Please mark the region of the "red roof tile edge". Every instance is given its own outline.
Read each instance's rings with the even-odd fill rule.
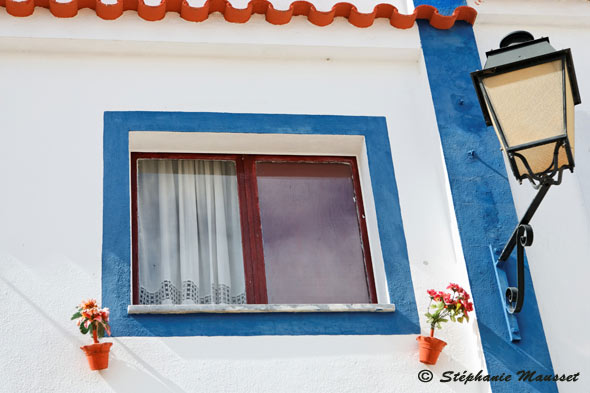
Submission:
[[[421,5],[415,8],[414,13],[407,15],[400,14],[395,6],[387,4],[379,4],[374,8],[372,13],[360,13],[353,4],[343,2],[335,4],[330,12],[317,11],[312,3],[305,1],[293,1],[288,10],[276,10],[268,0],[251,0],[245,9],[234,8],[227,0],[207,0],[202,7],[191,7],[187,0],[161,0],[160,4],[156,6],[146,5],[143,0],[116,0],[116,4],[105,4],[98,0],[72,0],[66,3],[61,3],[55,0],[26,0],[22,1],[6,0],[0,0],[0,6],[5,6],[8,13],[13,16],[24,17],[31,15],[36,7],[48,8],[55,17],[67,18],[76,16],[79,9],[86,8],[94,9],[100,18],[108,20],[117,19],[125,10],[136,10],[141,18],[150,21],[162,20],[167,12],[178,12],[182,18],[188,21],[200,22],[206,20],[211,13],[222,12],[226,21],[234,23],[244,23],[248,21],[252,14],[264,14],[267,21],[272,24],[280,25],[289,23],[292,17],[302,15],[306,16],[311,23],[320,26],[325,26],[331,24],[335,17],[345,17],[353,25],[357,27],[370,27],[376,18],[387,18],[392,26],[403,29],[411,28],[417,19],[427,19],[433,27],[440,29],[450,29],[456,21],[465,21],[473,25],[477,14],[476,10],[467,6],[458,6],[450,16],[440,15],[435,7],[428,5]]]

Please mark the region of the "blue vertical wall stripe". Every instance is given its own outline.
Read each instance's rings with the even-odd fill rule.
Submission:
[[[113,336],[281,335],[354,334],[417,334],[420,329],[410,270],[386,122],[382,117],[294,115],[209,113],[167,112],[105,112],[104,119],[103,243],[102,276],[102,303],[111,309],[111,323]],[[129,155],[129,131],[221,132],[228,133],[362,135],[365,139],[382,251],[390,298],[397,310],[392,313],[357,312],[329,313],[210,314],[160,315],[127,315],[127,307],[131,300],[131,257]]]
[[[471,25],[459,21],[450,30],[437,30],[424,21],[417,21],[442,145],[464,254],[478,319],[478,324],[489,374],[511,374],[515,376],[511,382],[491,382],[493,392],[523,392],[528,391],[557,392],[556,382],[518,382],[515,377],[518,370],[529,370],[541,374],[554,374],[533,286],[526,264],[526,294],[524,308],[517,318],[520,326],[522,338],[520,342],[511,342],[508,333],[503,313],[503,302],[499,295],[488,245],[497,249],[502,248],[518,222],[501,152],[493,128],[486,128],[470,77],[470,72],[481,68],[478,52]]]

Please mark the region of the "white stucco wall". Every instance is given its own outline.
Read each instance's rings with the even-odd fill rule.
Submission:
[[[31,17],[17,20],[0,8],[0,166],[3,170],[0,203],[0,349],[0,392],[80,391],[89,392],[398,392],[489,391],[488,384],[425,384],[418,381],[417,371],[428,368],[439,378],[444,370],[486,370],[475,323],[446,327],[436,335],[448,342],[436,367],[419,364],[415,335],[373,336],[309,336],[114,338],[109,370],[90,372],[80,346],[90,342],[68,318],[81,298],[100,297],[102,217],[102,113],[111,110],[202,111],[386,116],[394,162],[415,292],[420,314],[426,312],[426,288],[442,289],[450,280],[468,287],[465,264],[457,248],[454,218],[447,196],[448,188],[430,94],[421,54],[417,28],[397,30],[380,20],[371,29],[358,29],[341,20],[321,29],[298,17],[287,26],[271,26],[258,16],[245,25],[231,25],[215,14],[208,21],[193,25],[170,13],[163,22],[143,22],[132,11],[115,21],[103,21],[86,9],[73,19],[57,19],[41,8]]]
[[[561,392],[580,392],[590,390],[590,339],[587,333],[590,317],[586,294],[590,275],[590,164],[590,76],[587,71],[590,67],[590,2],[569,0],[561,2],[559,8],[546,1],[537,2],[534,7],[519,6],[506,1],[492,2],[480,5],[478,21],[474,28],[481,59],[485,64],[485,52],[498,47],[501,39],[507,34],[516,30],[530,31],[536,38],[549,37],[552,46],[558,50],[571,47],[582,103],[575,108],[575,160],[576,166],[574,174],[564,172],[562,185],[551,188],[531,222],[534,230],[534,243],[526,252],[554,369],[558,373],[581,373],[580,383],[558,383]],[[528,183],[518,184],[509,173],[509,177],[518,215],[522,216],[534,197],[535,191]]]

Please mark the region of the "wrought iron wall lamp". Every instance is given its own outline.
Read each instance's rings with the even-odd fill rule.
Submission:
[[[515,31],[501,40],[500,48],[486,53],[487,59],[484,68],[471,74],[485,120],[487,125],[493,125],[514,175],[519,182],[527,178],[538,192],[498,258],[497,264],[500,265],[509,258],[515,246],[517,247],[517,287],[508,287],[505,292],[507,313],[513,314],[521,311],[524,299],[524,247],[531,245],[533,240],[533,232],[529,222],[551,186],[561,184],[563,169],[574,169],[574,105],[581,103],[570,49],[556,51],[549,43],[549,38],[535,39],[529,32]],[[507,280],[499,277],[499,283],[504,281],[507,286]]]

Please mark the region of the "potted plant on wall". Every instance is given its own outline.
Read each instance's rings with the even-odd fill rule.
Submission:
[[[109,312],[108,308],[99,308],[95,299],[84,300],[77,308],[77,311],[73,315],[71,319],[76,321],[82,334],[92,333],[94,344],[81,347],[87,357],[89,364],[91,370],[100,370],[108,368],[109,353],[112,343],[99,343],[98,339],[104,337],[105,333],[110,335],[110,327],[108,322],[109,318]]]
[[[473,310],[473,305],[467,292],[457,284],[451,283],[445,288],[452,292],[436,291],[430,288],[427,292],[430,297],[430,302],[427,313],[425,315],[430,326],[430,337],[420,336],[416,337],[419,343],[420,353],[420,362],[427,364],[436,364],[441,351],[448,344],[444,341],[434,337],[435,328],[442,329],[441,323],[449,321],[463,323],[463,321],[469,321],[468,313]]]

